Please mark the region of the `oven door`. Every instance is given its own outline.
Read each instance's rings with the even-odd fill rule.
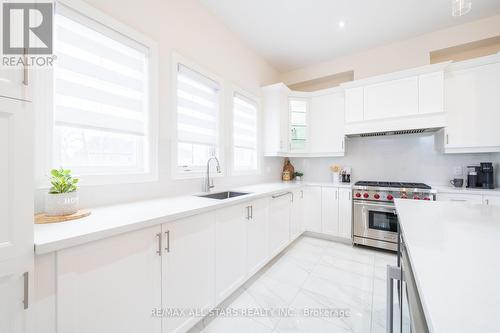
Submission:
[[[354,201],[354,235],[360,237],[397,243],[398,221],[394,205],[378,203],[358,202]]]

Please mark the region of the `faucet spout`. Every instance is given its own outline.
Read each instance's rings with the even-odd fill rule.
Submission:
[[[219,161],[217,157],[215,156],[211,156],[207,161],[206,172],[206,176],[204,182],[204,189],[203,187],[204,192],[210,192],[210,189],[214,188],[213,181],[210,176],[210,161],[215,160],[217,164],[216,165],[216,169],[217,173],[221,173],[221,170]]]

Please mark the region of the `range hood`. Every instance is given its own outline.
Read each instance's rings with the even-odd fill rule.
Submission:
[[[402,135],[407,135],[425,133],[429,133],[438,131],[438,130],[443,127],[439,127],[435,128],[429,128],[417,129],[395,130],[388,131],[370,132],[366,133],[350,134],[346,134],[347,137],[379,137],[383,136]]]

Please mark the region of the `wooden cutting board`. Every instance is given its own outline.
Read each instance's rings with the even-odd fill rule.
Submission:
[[[42,224],[55,223],[69,221],[78,219],[89,216],[92,212],[88,210],[79,210],[79,211],[75,213],[70,215],[58,216],[50,216],[44,213],[36,214],[35,215],[35,224]]]

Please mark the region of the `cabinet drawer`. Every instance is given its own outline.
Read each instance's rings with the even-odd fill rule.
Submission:
[[[440,201],[449,201],[464,202],[481,204],[482,202],[482,195],[478,194],[474,194],[452,193],[438,193],[437,196],[437,200]]]

